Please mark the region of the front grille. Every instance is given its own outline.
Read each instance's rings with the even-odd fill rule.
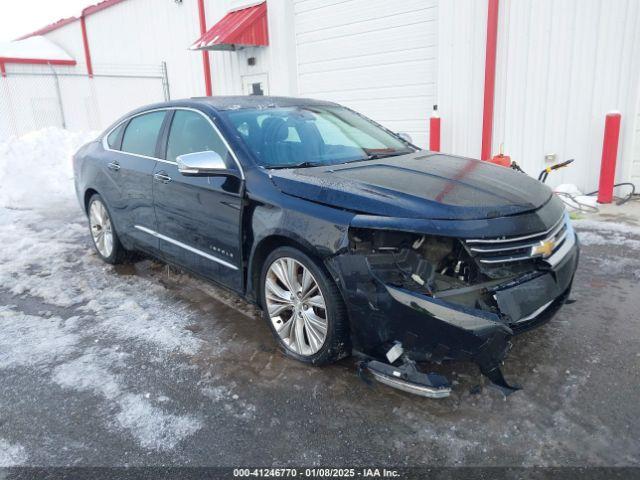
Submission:
[[[466,246],[471,255],[481,263],[486,265],[526,261],[536,258],[548,258],[559,250],[567,238],[570,228],[564,214],[550,229],[536,234],[514,237],[505,237],[489,239],[471,239],[465,240]]]

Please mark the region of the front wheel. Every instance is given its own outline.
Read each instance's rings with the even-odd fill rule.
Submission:
[[[349,354],[349,334],[346,308],[336,285],[319,265],[306,255],[298,250],[290,247],[280,247],[272,252],[265,261],[261,277],[261,302],[265,317],[275,337],[285,354],[302,362],[320,365],[331,363]]]
[[[124,262],[127,256],[127,252],[120,242],[114,227],[108,210],[102,198],[99,194],[95,194],[89,199],[88,210],[88,216],[91,235],[95,249],[101,259],[106,262],[112,264],[118,264]]]

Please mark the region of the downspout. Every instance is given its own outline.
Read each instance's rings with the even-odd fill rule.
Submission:
[[[206,92],[206,96],[212,96],[212,84],[211,79],[210,64],[209,53],[206,49],[202,51],[204,73]],[[204,0],[198,0],[199,21],[200,27],[200,36],[204,35],[206,32],[206,20]]]
[[[487,32],[485,66],[484,97],[481,160],[489,160],[491,155],[495,89],[496,63],[499,7],[499,0],[488,0]]]
[[[0,62],[0,73],[2,77],[6,77],[6,70],[4,62]]]
[[[90,78],[94,77],[93,76],[93,72],[91,56],[88,39],[86,24],[86,20],[85,11],[83,10],[80,18],[82,35],[85,57],[86,64],[87,68],[87,72]]]

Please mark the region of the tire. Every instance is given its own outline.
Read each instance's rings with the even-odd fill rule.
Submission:
[[[264,262],[260,279],[260,298],[264,317],[281,349],[288,356],[302,362],[319,366],[332,363],[350,354],[350,343],[347,310],[336,284],[326,273],[323,267],[301,251],[291,247],[280,247],[273,251]],[[296,292],[295,299],[291,295],[292,287]],[[324,320],[326,327],[323,332],[321,325]],[[310,281],[315,283],[315,288]]]
[[[102,260],[110,264],[120,264],[125,262],[128,258],[128,253],[122,245],[114,228],[111,215],[105,202],[99,194],[94,194],[90,199],[88,203],[87,212],[90,233],[95,251]]]

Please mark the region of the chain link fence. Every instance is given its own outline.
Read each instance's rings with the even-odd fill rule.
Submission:
[[[0,142],[14,135],[19,136],[31,131],[53,126],[78,131],[101,130],[125,113],[141,105],[170,99],[170,95],[166,64],[155,67],[138,68],[134,73],[127,73],[126,67],[118,66],[103,67],[91,77],[86,74],[66,71],[52,66],[41,66],[13,71],[8,71],[0,79]]]

